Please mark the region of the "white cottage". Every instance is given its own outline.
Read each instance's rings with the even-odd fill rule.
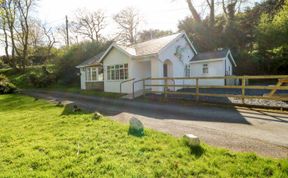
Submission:
[[[233,67],[237,67],[230,50],[222,50],[213,52],[201,53],[197,52],[192,42],[190,41],[185,32],[175,34],[128,46],[123,46],[113,43],[105,52],[94,57],[77,66],[81,72],[81,89],[90,89],[97,88],[96,83],[104,83],[104,92],[120,92],[120,84],[125,81],[134,79],[134,81],[149,77],[155,78],[172,77],[183,77],[206,76],[224,76],[233,74]],[[216,85],[225,85],[225,81],[223,79],[219,80],[204,80],[199,84]],[[122,93],[132,93],[132,82],[127,82],[122,85]],[[190,84],[194,81],[176,81],[176,84]],[[144,87],[140,85],[135,85],[135,91],[140,91]],[[160,84],[164,81],[153,81],[153,84]],[[151,90],[163,90],[159,87],[155,87]]]

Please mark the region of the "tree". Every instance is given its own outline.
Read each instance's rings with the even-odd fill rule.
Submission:
[[[193,0],[186,0],[187,3],[190,11],[192,15],[194,20],[199,23],[202,22],[201,18],[199,14],[194,6],[193,2],[191,1]]]
[[[19,19],[20,23],[21,31],[18,31],[17,35],[20,43],[22,47],[21,62],[21,64],[20,65],[22,70],[25,70],[26,64],[27,66],[28,55],[29,35],[30,31],[29,20],[30,12],[34,2],[34,0],[19,0],[17,3],[17,8],[19,12]]]
[[[1,11],[2,11],[1,15],[2,29],[4,34],[5,48],[6,58],[10,61],[9,65],[15,69],[25,70],[25,68],[28,62],[28,56],[30,32],[30,23],[31,18],[30,13],[34,6],[37,0],[3,0],[1,6]],[[8,50],[11,49],[11,52]]]
[[[126,43],[131,44],[135,43],[137,39],[137,32],[141,19],[138,11],[135,9],[131,7],[129,7],[122,10],[117,14],[113,16],[114,21],[118,24],[119,27],[118,38],[123,41],[122,42]]]
[[[16,69],[17,68],[16,63],[15,53],[16,51],[19,56],[19,51],[17,50],[16,45],[15,39],[16,37],[15,33],[16,15],[17,5],[15,1],[11,0],[3,0],[1,6],[1,24],[2,26],[1,27],[3,31],[4,35],[5,49],[6,58],[7,60],[9,65],[14,69]],[[11,56],[10,58],[9,52],[9,48],[11,48]]]
[[[172,31],[168,31],[155,29],[151,29],[149,30],[145,30],[139,33],[139,41],[141,42],[149,40],[156,38],[158,38],[164,36],[169,35],[173,33]]]
[[[90,12],[84,9],[78,9],[75,19],[76,19],[73,23],[74,31],[78,34],[83,35],[81,36],[88,37],[91,41],[95,41],[99,42],[100,41],[102,37],[101,32],[105,29],[106,25],[106,18],[103,11],[102,10],[98,10],[93,12]]]
[[[259,53],[266,57],[262,60],[265,60],[267,65],[266,66],[269,73],[279,74],[279,73],[283,74],[287,74],[288,62],[287,57],[288,59],[288,35],[287,37],[288,31],[288,0],[285,0],[285,3],[281,9],[276,13],[275,13],[274,17],[271,17],[270,14],[265,13],[261,16],[259,25],[257,27],[257,32],[256,37]]]

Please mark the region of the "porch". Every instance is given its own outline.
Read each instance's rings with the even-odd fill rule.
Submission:
[[[81,85],[81,89],[84,90],[95,90],[104,91],[104,85],[103,74],[103,70],[102,66],[98,65],[99,66],[91,66],[83,67],[80,69]]]

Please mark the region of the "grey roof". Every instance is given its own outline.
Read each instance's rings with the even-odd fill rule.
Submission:
[[[199,53],[192,58],[191,61],[191,62],[194,61],[198,61],[211,59],[215,59],[222,58],[226,57],[229,50],[230,49],[224,49],[220,51],[215,51],[209,52]]]
[[[99,53],[95,56],[94,56],[91,58],[87,60],[86,60],[77,66],[75,67],[84,67],[89,66],[98,65],[100,64],[100,60],[105,51]]]
[[[128,52],[130,54],[136,56],[142,56],[159,53],[159,51],[180,35],[184,33],[177,33],[171,35],[155,39],[150,40],[145,42],[137,43],[127,47],[118,46],[120,47],[124,50]]]

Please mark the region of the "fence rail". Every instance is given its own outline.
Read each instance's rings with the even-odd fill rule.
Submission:
[[[262,99],[277,100],[288,101],[288,75],[273,75],[271,76],[225,76],[203,77],[178,77],[172,78],[168,77],[160,78],[149,78],[143,79],[143,85],[144,95],[148,93],[153,93],[162,94],[166,99],[170,95],[187,95],[196,96],[196,100],[198,101],[200,96],[217,97],[233,97],[242,99],[242,103],[244,104],[246,99]],[[210,79],[208,80],[214,80],[223,79],[224,81],[232,79],[239,81],[238,85],[200,85],[200,81],[204,81]],[[199,89],[239,89],[241,94],[230,94],[222,93],[224,94],[205,93],[201,93]],[[266,86],[258,85],[248,85],[249,81],[254,80],[270,80],[272,79],[277,80],[275,85],[264,85]],[[270,93],[266,93],[265,95],[255,95],[257,96],[248,95],[246,92],[247,89],[252,90],[271,90]],[[195,92],[171,91],[169,89],[170,87],[179,88],[184,88],[195,89]],[[195,83],[194,85],[190,84],[180,84],[175,81],[192,81]],[[277,95],[275,94],[278,90],[287,91],[286,95]],[[170,80],[174,81],[172,84],[168,82]],[[151,84],[147,84],[149,79]],[[154,82],[156,81],[162,81],[160,82]],[[155,90],[152,89],[159,88]],[[146,89],[149,88],[150,90]]]

